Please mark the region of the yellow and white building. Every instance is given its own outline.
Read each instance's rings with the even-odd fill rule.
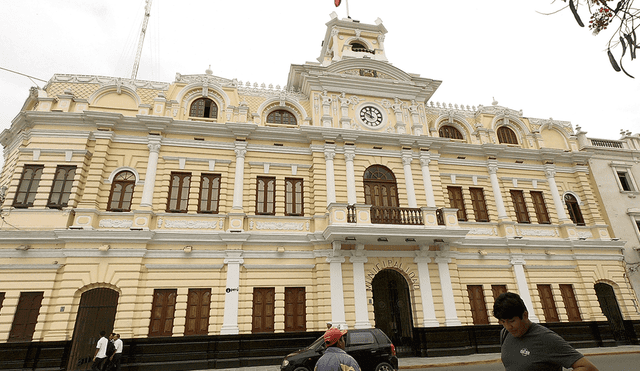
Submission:
[[[476,107],[438,103],[430,99],[442,82],[406,72],[389,63],[384,48],[386,30],[380,21],[370,25],[334,17],[329,22],[318,62],[291,66],[286,87],[260,85],[206,74],[177,76],[172,83],[86,75],[54,75],[43,89],[33,89],[22,110],[0,136],[5,158],[0,184],[4,187],[0,236],[0,342],[72,342],[68,365],[79,364],[99,327],[116,329],[125,339],[323,330],[328,322],[348,328],[381,327],[402,350],[415,344],[418,329],[497,325],[490,312],[495,296],[508,289],[522,295],[536,322],[610,323],[614,340],[624,340],[624,321],[640,321],[634,294],[625,278],[621,241],[616,239],[590,177],[589,153],[581,150],[570,122],[532,118],[497,104]]]

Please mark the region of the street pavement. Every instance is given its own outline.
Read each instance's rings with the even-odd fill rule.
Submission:
[[[399,359],[399,369],[404,370],[438,367],[455,366],[459,366],[488,363],[495,363],[500,362],[500,353],[488,353],[486,354],[476,354],[461,356],[439,357],[404,357]],[[640,345],[624,345],[626,346],[587,348],[583,348],[577,349],[587,357],[595,355],[604,354],[610,355],[628,353],[640,353]],[[281,368],[278,364],[271,366],[264,366],[248,367],[207,370],[205,371],[277,371]]]

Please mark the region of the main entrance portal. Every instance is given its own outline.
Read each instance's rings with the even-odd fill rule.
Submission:
[[[400,273],[392,269],[385,269],[376,274],[372,281],[372,288],[374,304],[375,323],[375,327],[383,330],[396,346],[398,353],[411,353],[411,348],[413,331],[410,296],[407,281]]]
[[[69,361],[67,368],[68,371],[81,370],[90,370],[92,363],[92,359],[95,353],[96,345],[100,337],[99,333],[103,330],[108,334],[112,332],[114,324],[119,294],[115,291],[107,288],[96,288],[88,291],[82,294],[75,324]]]

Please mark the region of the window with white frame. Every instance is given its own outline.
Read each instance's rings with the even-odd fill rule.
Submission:
[[[611,163],[610,165],[614,173],[620,192],[634,192],[638,194],[639,190],[631,171],[631,165],[624,164],[618,163]]]

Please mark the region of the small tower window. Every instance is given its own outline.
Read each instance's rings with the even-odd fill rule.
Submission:
[[[277,110],[268,114],[267,119],[267,123],[277,124],[290,125],[297,125],[296,119],[294,115],[288,111],[284,110]]]
[[[444,138],[459,139],[463,139],[462,135],[458,129],[450,125],[444,125],[446,126],[442,126],[439,130],[439,136]]]
[[[498,128],[497,133],[499,143],[512,144],[518,144],[517,136],[516,135],[513,130],[505,126],[501,126],[503,127]]]
[[[218,114],[218,108],[215,102],[208,98],[199,98],[191,104],[189,116],[193,117],[212,118],[217,118]]]

